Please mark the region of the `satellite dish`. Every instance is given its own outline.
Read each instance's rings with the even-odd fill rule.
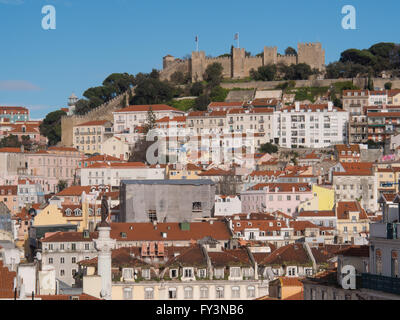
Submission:
[[[36,254],[36,258],[39,262],[40,261],[42,260],[42,256],[40,252],[37,252]]]

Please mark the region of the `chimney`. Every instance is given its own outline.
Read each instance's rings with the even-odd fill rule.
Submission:
[[[334,102],[330,101],[328,103],[328,111],[332,111],[333,109],[333,103]]]
[[[298,112],[300,111],[300,103],[301,102],[297,101],[295,103],[295,111]]]

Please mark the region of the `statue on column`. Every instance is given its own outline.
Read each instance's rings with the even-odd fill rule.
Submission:
[[[108,203],[107,199],[105,195],[102,196],[101,207],[101,221],[100,226],[109,226],[108,222],[107,221],[109,214],[109,210]]]

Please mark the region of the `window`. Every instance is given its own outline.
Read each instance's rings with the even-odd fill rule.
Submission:
[[[200,298],[205,299],[207,299],[209,294],[207,293],[209,292],[208,288],[203,286],[203,287],[200,288]]]
[[[176,299],[177,297],[177,289],[175,288],[169,288],[168,291],[168,295],[169,299]]]
[[[64,264],[65,263],[65,259],[66,258],[62,257],[60,259],[60,264]]]
[[[126,287],[123,290],[123,299],[126,300],[132,300],[133,297],[132,292],[132,288]]]
[[[171,269],[170,272],[170,278],[177,278],[178,276],[178,270],[176,269]]]
[[[224,269],[222,268],[218,268],[214,269],[214,274],[215,278],[219,279],[224,278]]]
[[[188,278],[192,278],[193,276],[193,268],[184,268],[183,271],[183,277]]]
[[[240,287],[236,286],[235,286],[233,287],[232,288],[232,299],[236,299],[240,298]]]
[[[76,244],[74,243],[71,244],[71,249],[72,251],[76,251]]]
[[[148,210],[148,217],[150,222],[158,221],[157,220],[157,215],[156,210]]]
[[[89,250],[90,249],[90,245],[91,244],[87,243],[85,245],[85,250]]]
[[[145,299],[154,299],[154,289],[152,288],[145,288]]]
[[[72,257],[71,261],[74,265],[76,262],[76,257]]]
[[[192,211],[202,211],[202,209],[201,202],[193,202],[192,205]]]
[[[222,287],[217,287],[216,290],[216,297],[217,299],[221,299],[224,298],[224,288]]]
[[[230,277],[240,277],[240,267],[231,267],[230,270]]]
[[[184,298],[187,299],[192,299],[193,297],[193,288],[191,287],[185,287],[184,290]]]
[[[200,269],[199,268],[198,273],[199,278],[206,278],[207,274],[207,270],[205,269]]]
[[[298,268],[294,267],[288,267],[287,270],[287,275],[290,276],[296,276],[296,269]]]
[[[133,268],[123,268],[122,273],[124,279],[133,279],[134,277],[134,273]]]
[[[255,296],[255,287],[253,286],[248,286],[247,289],[247,297],[250,298],[254,298]]]
[[[53,258],[49,258],[48,260],[48,264],[53,264]]]
[[[150,279],[150,269],[142,269],[142,277],[145,279]]]
[[[64,250],[64,244],[60,244],[60,250]]]
[[[64,276],[65,274],[65,270],[61,269],[60,272],[60,276]]]

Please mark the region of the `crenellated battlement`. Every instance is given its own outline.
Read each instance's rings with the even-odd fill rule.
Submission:
[[[184,71],[191,72],[192,76],[192,81],[199,81],[203,80],[203,76],[207,66],[215,62],[220,63],[223,67],[223,76],[226,78],[244,78],[249,76],[251,70],[265,65],[272,64],[283,63],[288,65],[292,64],[307,63],[312,67],[322,71],[325,66],[325,50],[323,50],[320,42],[314,43],[299,43],[298,48],[297,55],[292,54],[286,55],[279,55],[277,46],[264,46],[263,54],[259,57],[254,56],[246,57],[244,48],[233,48],[231,56],[218,57],[214,58],[208,58],[204,51],[192,52],[191,60],[185,60],[182,64],[174,63],[174,57],[170,56],[164,57],[163,64],[164,68],[161,72],[161,79],[168,79],[175,71]]]

